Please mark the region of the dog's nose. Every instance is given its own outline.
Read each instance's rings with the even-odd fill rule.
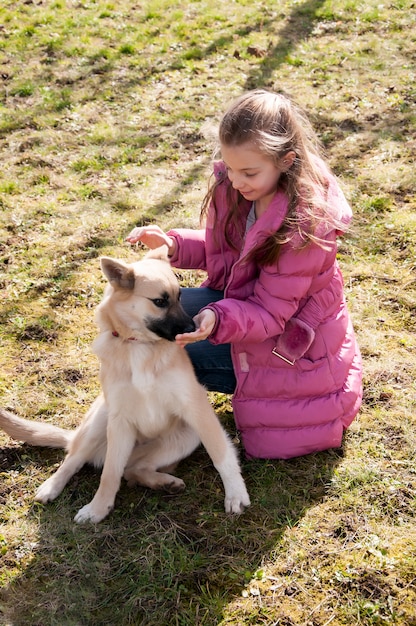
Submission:
[[[195,331],[196,329],[195,322],[194,324],[193,320],[190,320],[190,321],[186,326],[183,331],[183,333],[190,333]]]

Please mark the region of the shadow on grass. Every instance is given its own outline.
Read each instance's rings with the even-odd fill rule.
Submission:
[[[316,14],[318,9],[324,4],[324,0],[309,0],[298,5],[295,5],[285,21],[285,25],[274,36],[277,40],[276,45],[271,45],[266,53],[258,64],[254,66],[252,70],[248,76],[244,86],[244,90],[248,90],[271,86],[270,81],[274,73],[282,63],[286,62],[292,51],[296,49],[297,43],[308,39],[312,32],[318,19]]]
[[[18,626],[48,626],[79,625],[86,626],[121,625],[172,626],[178,624],[193,626],[220,624],[226,605],[237,597],[271,553],[278,553],[286,529],[298,523],[308,508],[321,501],[343,451],[330,451],[289,461],[243,461],[243,470],[253,504],[242,516],[232,517],[223,513],[223,491],[221,481],[204,450],[200,449],[178,467],[177,474],[185,480],[187,488],[183,494],[172,496],[139,488],[130,489],[123,483],[117,498],[115,511],[99,525],[77,525],[72,520],[77,510],[91,498],[98,485],[99,474],[87,466],[74,478],[55,502],[46,506],[34,504],[29,513],[28,523],[38,528],[38,541],[20,563],[20,572],[1,594],[5,622]],[[34,464],[56,463],[59,452],[17,446],[3,449],[2,470],[17,468],[21,478]],[[10,555],[26,550],[24,544],[10,546]],[[28,500],[34,487],[28,481]]]
[[[309,0],[295,7],[286,20],[286,25],[280,30],[276,36],[274,30],[275,20],[263,18],[261,22],[246,27],[245,31],[252,31],[258,29],[270,31],[271,35],[277,39],[277,43],[269,47],[269,49],[259,62],[255,64],[248,76],[242,91],[258,88],[267,88],[270,84],[270,79],[275,71],[287,58],[298,42],[309,37],[317,20],[316,13],[324,0]],[[144,225],[152,221],[159,215],[168,209],[174,200],[178,198],[189,184],[199,180],[205,175],[206,170],[211,158],[207,157],[204,161],[193,167],[186,177],[165,196],[136,221],[130,225],[132,229],[136,225]],[[203,59],[227,47],[235,38],[239,34],[247,34],[239,29],[237,33],[231,33],[227,36],[222,36],[210,43],[201,53]]]

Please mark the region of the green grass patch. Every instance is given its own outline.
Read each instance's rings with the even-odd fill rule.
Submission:
[[[204,137],[206,122],[214,124],[230,99],[248,88],[263,87],[288,92],[308,111],[355,212],[354,226],[340,243],[339,258],[344,274],[346,294],[364,358],[364,403],[359,418],[347,434],[342,449],[288,461],[241,461],[253,505],[242,517],[230,518],[223,513],[223,486],[203,449],[178,466],[187,491],[175,497],[122,485],[114,512],[98,526],[77,526],[72,520],[77,510],[90,499],[98,484],[99,473],[84,467],[53,505],[33,504],[34,489],[58,467],[64,452],[33,448],[13,442],[0,433],[0,623],[37,626],[119,625],[174,626],[262,625],[301,626],[416,626],[415,435],[416,381],[416,209],[414,163],[416,109],[414,103],[415,14],[411,0],[381,4],[375,0],[289,0],[279,3],[151,0],[140,4],[132,0],[46,3],[4,0],[0,8],[0,300],[0,404],[23,415],[75,428],[98,392],[98,365],[89,348],[95,335],[94,311],[105,288],[97,260],[102,254],[132,260],[142,253],[122,243],[134,224],[196,227],[210,169],[212,146]],[[209,395],[230,436],[236,435],[229,396]],[[183,285],[198,285],[203,275],[182,270],[177,274]]]

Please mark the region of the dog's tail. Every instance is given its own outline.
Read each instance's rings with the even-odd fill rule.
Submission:
[[[4,409],[0,408],[0,427],[13,439],[37,446],[41,446],[55,448],[67,448],[72,438],[73,431],[63,429],[48,423],[24,419]]]

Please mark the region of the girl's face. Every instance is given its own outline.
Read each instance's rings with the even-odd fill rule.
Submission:
[[[238,190],[242,195],[246,199],[261,205],[262,210],[264,210],[276,192],[277,184],[282,173],[288,170],[292,164],[295,154],[289,153],[282,158],[277,165],[269,158],[261,154],[252,143],[248,142],[241,145],[231,147],[223,145],[221,147],[221,154],[227,168],[228,176],[234,189]]]

